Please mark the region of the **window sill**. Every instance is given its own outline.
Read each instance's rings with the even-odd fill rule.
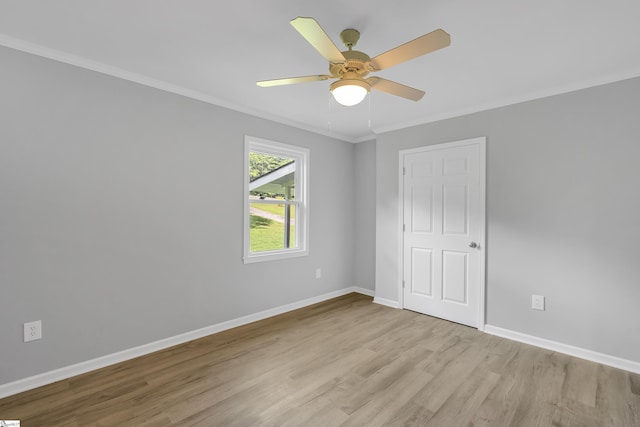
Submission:
[[[308,256],[308,250],[287,250],[289,251],[267,252],[250,254],[243,257],[244,264],[277,260],[297,257]]]

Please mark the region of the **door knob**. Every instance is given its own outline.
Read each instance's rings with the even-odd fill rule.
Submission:
[[[469,245],[470,248],[477,248],[477,246],[478,246],[476,242],[471,242]]]

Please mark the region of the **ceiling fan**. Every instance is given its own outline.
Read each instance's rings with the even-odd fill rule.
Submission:
[[[331,84],[330,90],[337,102],[346,106],[356,105],[363,100],[372,88],[384,92],[418,102],[425,95],[424,91],[407,86],[375,76],[367,77],[368,73],[382,70],[448,46],[450,45],[450,35],[441,29],[436,30],[392,49],[373,58],[362,52],[353,50],[361,34],[355,29],[346,29],[340,33],[340,37],[348,50],[341,52],[314,18],[306,17],[298,17],[290,21],[291,25],[328,61],[330,74],[315,75],[258,81],[257,85],[261,87],[268,87],[333,79],[339,79]]]

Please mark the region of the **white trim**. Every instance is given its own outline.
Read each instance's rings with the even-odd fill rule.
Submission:
[[[565,354],[594,362],[635,373],[640,374],[640,362],[624,359],[614,356],[558,342],[545,339],[515,331],[510,330],[487,324],[484,331],[489,334],[546,349],[559,352]]]
[[[309,218],[310,214],[309,203],[310,149],[304,147],[296,146],[245,135],[244,140],[244,179],[243,240],[243,260],[245,264],[291,258],[296,257],[307,256],[309,252]],[[251,186],[249,174],[250,164],[249,155],[252,151],[289,157],[295,160],[296,164],[294,171],[296,198],[295,202],[296,210],[296,228],[295,233],[296,247],[254,253],[250,252],[250,208],[249,193]]]
[[[603,85],[633,78],[640,77],[640,69],[632,69],[610,74],[605,76],[546,89],[515,97],[507,98],[454,111],[424,117],[415,120],[388,126],[383,126],[372,129],[370,133],[355,137],[351,137],[333,132],[262,111],[249,108],[190,89],[179,86],[143,75],[94,61],[75,55],[12,37],[4,34],[0,34],[0,46],[6,47],[75,66],[161,90],[201,101],[207,103],[311,132],[350,143],[357,143],[375,139],[377,134],[389,132],[444,120],[547,97]]]
[[[118,352],[82,362],[12,382],[0,385],[0,399],[22,392],[115,364],[148,354],[233,328],[288,312],[334,298],[354,292],[372,296],[373,291],[358,287],[349,287],[342,289],[262,311],[213,325]]]
[[[487,259],[486,236],[486,224],[487,220],[486,201],[486,137],[477,138],[479,145],[479,164],[480,182],[479,209],[483,217],[480,227],[480,247],[484,255],[483,260],[480,264],[479,278],[481,282],[479,291],[480,304],[478,314],[478,325],[477,327],[479,331],[484,331],[486,323],[486,267]]]
[[[397,301],[375,296],[373,301],[374,303],[386,306],[397,309],[401,308],[400,303]]]
[[[398,182],[399,189],[397,237],[398,243],[398,271],[397,286],[399,298],[397,304],[397,308],[404,308],[403,276],[404,262],[403,248],[404,244],[404,232],[403,228],[404,218],[404,157],[409,154],[413,154],[428,151],[443,150],[473,145],[477,145],[479,149],[479,205],[479,209],[483,216],[483,220],[480,226],[478,244],[483,253],[483,262],[480,263],[479,280],[478,322],[477,329],[484,332],[486,315],[485,311],[486,305],[486,263],[487,259],[486,238],[486,136],[424,146],[399,151]]]
[[[353,138],[349,141],[347,142],[358,143],[371,141],[375,141],[377,137],[377,133],[373,133],[368,134],[355,138]]]
[[[376,135],[436,122],[452,118],[464,116],[476,113],[536,100],[595,87],[639,77],[640,77],[640,69],[630,69],[595,78],[544,89],[517,96],[504,98],[497,100],[469,107],[423,117],[415,120],[395,124],[387,126],[382,126],[372,129]],[[357,140],[354,142],[362,142]]]
[[[262,111],[250,108],[200,92],[120,68],[112,66],[75,55],[1,34],[0,35],[0,45],[9,48],[60,62],[132,82],[182,96],[250,115],[329,137],[343,141],[353,143],[359,142],[358,139],[339,134],[325,129],[312,126]]]
[[[353,292],[354,292],[373,297],[375,296],[375,291],[370,289],[354,286],[353,288],[352,286]]]
[[[404,160],[404,156],[407,152],[407,150],[400,150],[398,153],[398,185],[399,189],[398,194],[398,206],[397,229],[397,242],[398,254],[397,285],[398,295],[397,308],[404,309],[404,237],[404,177],[405,173]]]
[[[282,260],[292,258],[307,256],[309,252],[308,249],[290,249],[286,251],[265,251],[258,253],[253,254],[250,256],[243,256],[243,264],[248,264],[278,260]]]

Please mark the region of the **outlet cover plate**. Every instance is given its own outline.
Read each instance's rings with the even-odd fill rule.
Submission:
[[[532,309],[544,311],[545,309],[545,298],[544,296],[536,295],[532,295]]]
[[[40,339],[42,338],[42,325],[40,320],[32,322],[24,323],[24,342],[27,342]]]

